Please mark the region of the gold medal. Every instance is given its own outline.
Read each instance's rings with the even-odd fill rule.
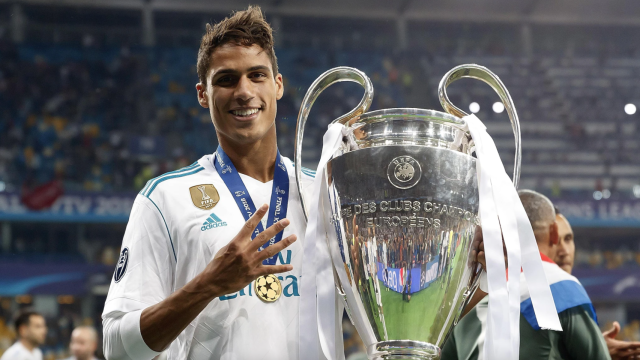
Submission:
[[[257,296],[263,301],[269,303],[275,302],[281,296],[282,290],[282,286],[280,281],[274,274],[267,275],[258,277],[254,282],[254,290]]]

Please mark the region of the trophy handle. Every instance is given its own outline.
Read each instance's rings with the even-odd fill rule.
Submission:
[[[305,218],[308,222],[308,211],[306,202],[303,193],[301,178],[302,173],[301,158],[302,145],[304,128],[311,108],[320,93],[334,83],[345,81],[349,81],[358,83],[364,87],[365,92],[359,104],[352,110],[348,113],[334,120],[332,123],[339,123],[343,124],[367,111],[371,104],[374,93],[372,83],[365,73],[357,69],[349,67],[336,67],[325,72],[316,79],[308,90],[302,102],[297,120],[295,144],[294,147],[294,160],[296,183]]]
[[[462,78],[471,78],[483,81],[489,85],[499,96],[505,106],[512,125],[515,139],[515,153],[513,179],[514,186],[517,190],[520,178],[521,158],[521,135],[519,119],[512,99],[507,89],[498,76],[485,67],[474,64],[464,64],[453,68],[443,76],[438,88],[438,94],[440,102],[444,110],[453,115],[461,118],[469,115],[451,103],[446,92],[446,88],[455,81]]]

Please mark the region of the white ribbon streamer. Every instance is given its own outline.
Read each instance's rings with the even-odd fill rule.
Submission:
[[[321,158],[316,171],[316,177],[313,183],[310,201],[308,205],[309,215],[303,248],[303,253],[301,287],[301,295],[299,313],[300,328],[299,359],[318,359],[319,353],[318,342],[326,359],[332,360],[336,358],[336,333],[337,323],[342,317],[342,312],[336,317],[336,291],[330,255],[326,242],[326,231],[322,211],[322,198],[327,192],[325,173],[326,164],[340,147],[342,143],[344,125],[332,123],[323,138],[323,148]],[[338,310],[342,310],[342,306],[338,306]]]
[[[530,223],[517,193],[502,164],[494,142],[487,132],[483,123],[473,114],[463,118],[474,141],[477,158],[477,170],[479,186],[480,215],[485,249],[489,298],[489,307],[487,319],[487,335],[484,348],[484,359],[519,359],[520,279],[520,270],[521,266],[527,281],[537,284],[529,287],[535,314],[541,328],[562,331],[551,292],[543,270],[538,248]],[[509,282],[505,276],[505,266],[502,243],[503,237],[507,252]]]

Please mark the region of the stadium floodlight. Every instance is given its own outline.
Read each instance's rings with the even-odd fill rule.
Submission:
[[[505,108],[502,102],[495,102],[492,106],[493,111],[496,113],[501,113],[503,112]]]
[[[640,198],[640,185],[638,184],[637,184],[633,186],[633,193],[636,198]]]
[[[600,191],[594,191],[593,196],[594,199],[597,200],[601,200],[603,197],[603,193]]]
[[[469,106],[469,110],[473,113],[478,113],[480,109],[480,105],[476,102],[472,102]]]
[[[606,199],[610,198],[611,194],[611,193],[609,189],[604,189],[602,192],[602,196],[605,200]]]
[[[630,103],[629,103],[625,105],[624,110],[626,114],[631,115],[635,114],[637,109],[635,105]]]

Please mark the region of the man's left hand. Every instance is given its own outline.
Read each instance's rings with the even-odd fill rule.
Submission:
[[[612,360],[617,360],[640,359],[640,342],[632,342],[619,340],[615,339],[620,330],[620,324],[616,321],[615,321],[612,328],[604,332],[603,333],[604,338],[611,356]]]

